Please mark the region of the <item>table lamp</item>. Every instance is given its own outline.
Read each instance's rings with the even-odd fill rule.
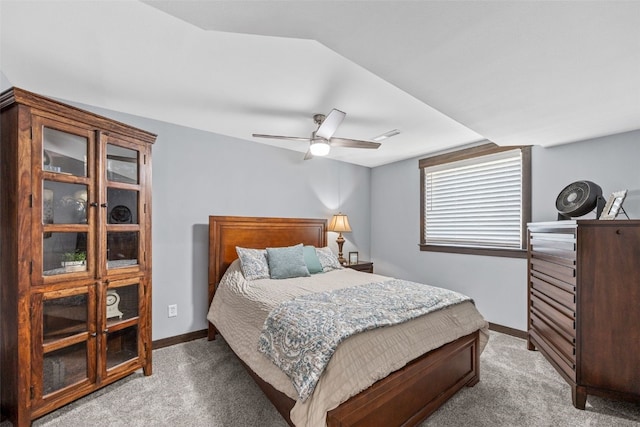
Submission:
[[[343,246],[345,240],[342,235],[342,232],[351,232],[351,230],[347,215],[340,213],[333,215],[328,228],[328,231],[338,232],[339,234],[337,239],[338,249],[338,259],[341,264],[346,264],[346,260],[343,256],[342,250]]]

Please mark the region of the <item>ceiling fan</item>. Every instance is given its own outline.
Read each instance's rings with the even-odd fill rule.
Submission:
[[[313,119],[318,126],[316,130],[312,132],[310,137],[299,137],[257,134],[253,133],[253,137],[279,139],[294,141],[304,141],[309,142],[309,149],[305,155],[304,160],[310,159],[314,156],[324,156],[328,154],[331,146],[356,148],[377,149],[381,144],[377,142],[368,141],[345,138],[332,137],[347,114],[337,109],[332,109],[328,115],[320,114],[314,114]]]

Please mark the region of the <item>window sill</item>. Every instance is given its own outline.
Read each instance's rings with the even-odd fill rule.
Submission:
[[[469,247],[447,246],[434,245],[420,244],[419,246],[421,251],[423,251],[453,253],[464,254],[488,256],[498,257],[521,258],[527,258],[527,249],[521,249],[516,250],[506,249],[480,248]]]

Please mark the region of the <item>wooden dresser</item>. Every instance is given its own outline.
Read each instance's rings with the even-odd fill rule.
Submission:
[[[640,269],[640,220],[572,220],[528,224],[528,346],[530,350],[538,349],[571,386],[573,405],[584,410],[588,394],[640,402]]]

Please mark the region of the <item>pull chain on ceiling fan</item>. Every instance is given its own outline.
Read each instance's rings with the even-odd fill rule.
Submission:
[[[324,156],[328,154],[332,146],[339,147],[343,147],[373,149],[377,149],[381,144],[377,142],[359,140],[348,138],[334,138],[333,136],[339,126],[347,114],[337,109],[332,109],[328,115],[320,114],[314,114],[313,119],[318,126],[316,130],[312,132],[310,138],[259,134],[252,134],[253,137],[279,139],[294,141],[304,141],[309,143],[309,148],[303,159],[307,160],[315,156]]]

